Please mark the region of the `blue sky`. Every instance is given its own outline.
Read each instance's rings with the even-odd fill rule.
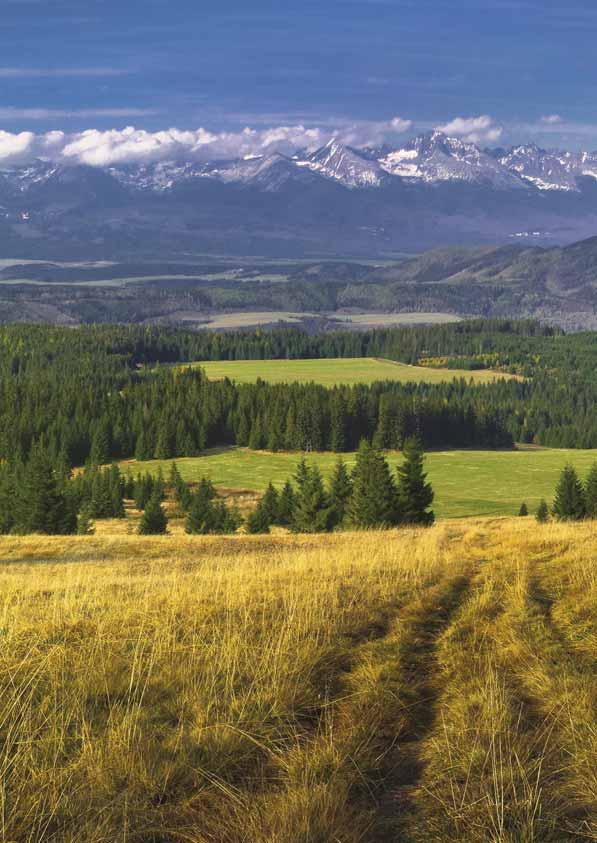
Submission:
[[[330,131],[356,126],[364,139],[368,125],[379,128],[398,116],[409,132],[440,125],[457,126],[460,134],[482,142],[501,143],[533,139],[545,144],[597,149],[597,71],[593,54],[597,40],[597,4],[592,0],[459,0],[291,0],[236,0],[0,0],[0,129],[7,133],[120,129],[130,124],[150,132],[166,128],[236,131],[242,127],[315,126]],[[466,121],[484,115],[484,127]]]

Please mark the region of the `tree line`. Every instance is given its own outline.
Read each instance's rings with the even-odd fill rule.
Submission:
[[[0,533],[89,534],[93,532],[95,519],[126,518],[124,501],[129,498],[142,513],[138,532],[145,535],[162,534],[167,531],[168,519],[163,504],[167,491],[172,494],[188,534],[233,534],[242,526],[244,520],[237,508],[228,506],[217,494],[213,483],[204,477],[193,490],[184,482],[174,462],[167,483],[160,470],[157,476],[139,473],[136,478],[129,472],[124,477],[116,465],[106,467],[90,466],[72,476],[68,467],[55,466],[41,448],[36,445],[26,463],[15,467],[7,464],[0,466]],[[354,469],[350,473],[340,457],[327,486],[317,466],[301,460],[294,476],[279,492],[271,483],[246,522],[248,533],[268,533],[273,525],[279,525],[298,533],[324,532],[345,528],[386,528],[409,524],[430,525],[435,520],[431,508],[434,495],[423,468],[423,452],[415,439],[405,442],[404,460],[394,477],[383,454],[363,440],[358,450]]]
[[[269,533],[272,526],[280,526],[297,533],[317,533],[346,528],[359,529],[381,529],[409,525],[430,526],[435,518],[430,508],[435,496],[424,470],[423,453],[417,440],[412,439],[405,443],[403,462],[394,476],[384,455],[363,439],[357,452],[354,469],[350,473],[340,457],[337,462],[329,483],[325,484],[319,469],[303,458],[299,463],[293,478],[288,479],[280,491],[270,482],[262,498],[246,520],[247,533]],[[186,532],[190,534],[219,534],[236,532],[243,521],[237,509],[227,507],[223,500],[218,498],[213,484],[207,479],[202,479],[194,492],[189,491],[174,462],[169,482],[181,511],[185,514]],[[166,531],[165,512],[159,510],[160,500],[155,494],[150,504],[150,517],[155,528],[150,532],[162,533]]]
[[[135,457],[140,458],[193,456],[209,447],[234,444],[271,449],[353,451],[363,436],[378,448],[398,448],[412,435],[418,436],[425,448],[510,447],[513,441],[532,442],[553,447],[597,447],[597,333],[569,335],[531,322],[476,321],[447,325],[360,332],[334,332],[313,337],[295,328],[275,331],[187,332],[153,326],[87,326],[79,329],[20,325],[0,326],[0,460],[26,461],[35,443],[40,443],[53,461],[81,465]],[[475,385],[464,376],[446,385],[385,383],[330,389],[314,385],[210,383],[198,370],[179,370],[163,364],[212,359],[319,357],[382,356],[403,361],[440,360],[455,366],[491,365],[524,375],[527,379]]]

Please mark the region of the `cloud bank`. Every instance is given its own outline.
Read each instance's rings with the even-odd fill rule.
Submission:
[[[145,164],[167,160],[198,161],[250,156],[275,151],[290,154],[302,149],[315,150],[335,136],[348,144],[363,146],[377,144],[397,137],[412,128],[412,122],[396,116],[391,121],[357,124],[346,126],[339,130],[298,125],[215,133],[203,128],[192,130],[181,130],[174,128],[153,132],[129,126],[123,129],[100,130],[90,129],[75,133],[55,131],[40,134],[28,131],[17,133],[0,131],[0,165],[25,164],[38,158],[61,162],[103,167],[134,163]]]
[[[314,151],[332,138],[357,148],[372,147],[387,143],[397,147],[405,141],[406,135],[434,128],[456,137],[482,146],[504,141],[503,134],[509,142],[534,140],[552,142],[556,140],[586,142],[597,137],[597,126],[569,123],[558,114],[543,116],[536,123],[521,123],[504,128],[488,115],[458,117],[439,125],[431,123],[415,125],[412,121],[399,116],[387,121],[368,121],[319,126],[287,125],[243,129],[238,131],[214,132],[204,128],[189,130],[170,128],[154,132],[131,126],[121,129],[89,129],[77,132],[58,130],[43,133],[27,131],[13,133],[0,130],[0,167],[24,165],[36,159],[103,167],[131,164],[150,164],[162,161],[197,162],[218,160],[266,154],[276,151],[289,155],[301,150]],[[15,110],[0,108],[0,121],[6,112],[14,118]],[[119,116],[117,111],[101,112],[104,116],[110,113]],[[98,112],[88,112],[91,119]]]

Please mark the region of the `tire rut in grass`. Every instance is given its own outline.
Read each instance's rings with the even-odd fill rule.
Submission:
[[[399,692],[403,706],[404,720],[396,740],[391,740],[392,723],[386,724],[387,735],[380,731],[378,739],[390,740],[391,751],[385,756],[377,789],[377,808],[367,843],[384,843],[402,832],[402,817],[412,809],[412,794],[420,780],[424,766],[420,751],[422,742],[434,727],[437,715],[436,705],[441,689],[437,682],[435,649],[439,638],[448,627],[452,618],[464,601],[471,586],[471,572],[457,576],[436,587],[433,593],[423,596],[417,607],[407,607],[407,614],[401,621],[409,626],[407,635],[401,640],[396,655],[395,669],[399,678]]]
[[[522,704],[528,725],[545,744],[547,787],[559,800],[559,814],[562,840],[597,840],[597,738],[589,726],[590,715],[597,701],[597,660],[575,648],[553,620],[552,610],[556,601],[543,585],[538,565],[531,563],[526,588],[527,613],[518,633],[528,647],[529,655],[513,672],[511,680]]]

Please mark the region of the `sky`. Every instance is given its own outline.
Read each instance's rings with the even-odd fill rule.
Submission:
[[[252,154],[276,145],[284,149],[314,147],[334,134],[355,145],[383,142],[398,143],[410,134],[438,127],[483,146],[535,141],[547,147],[597,149],[597,70],[593,54],[597,36],[597,3],[589,0],[305,0],[0,0],[0,160],[15,161],[46,154],[98,165],[130,159],[156,159],[184,149],[189,155]]]

